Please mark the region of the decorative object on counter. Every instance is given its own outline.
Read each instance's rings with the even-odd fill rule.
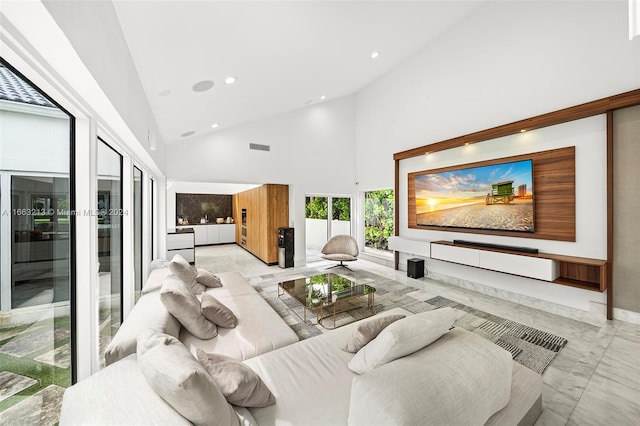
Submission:
[[[224,223],[224,218],[217,218],[216,221],[217,224],[221,224]]]
[[[235,222],[234,221],[232,217],[227,217],[226,222],[227,224],[231,224]]]

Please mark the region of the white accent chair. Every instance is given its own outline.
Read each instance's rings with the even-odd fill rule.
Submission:
[[[354,237],[347,235],[336,235],[329,239],[323,247],[321,251],[323,260],[324,259],[335,261],[339,261],[340,263],[328,268],[340,267],[351,269],[342,262],[356,261],[359,254],[359,250],[357,242]]]

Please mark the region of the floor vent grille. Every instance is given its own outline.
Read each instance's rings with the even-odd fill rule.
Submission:
[[[249,148],[253,150],[270,151],[270,146],[268,145],[264,145],[260,144],[250,143],[249,146]]]

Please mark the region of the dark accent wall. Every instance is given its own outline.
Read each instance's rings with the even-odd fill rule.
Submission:
[[[233,195],[209,194],[196,194],[176,193],[176,218],[180,217],[188,219],[190,224],[196,224],[200,223],[201,218],[208,217],[209,223],[215,223],[217,218],[221,218],[225,219],[233,215],[232,203]]]

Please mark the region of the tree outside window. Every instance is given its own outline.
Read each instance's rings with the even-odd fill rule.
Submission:
[[[364,212],[365,220],[365,247],[388,251],[388,238],[394,234],[394,194],[393,190],[380,190],[376,191],[365,192]]]

